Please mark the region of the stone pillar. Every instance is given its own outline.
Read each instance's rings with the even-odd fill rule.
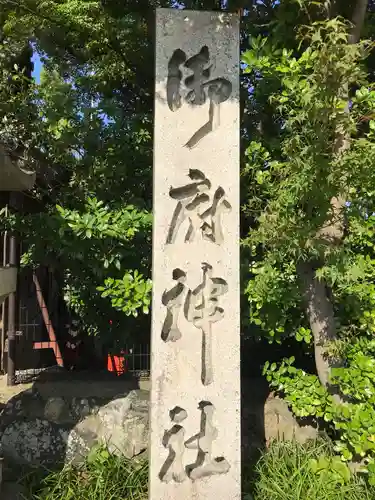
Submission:
[[[241,500],[240,458],[240,323],[239,290],[239,21],[238,15],[215,12],[158,9],[156,16],[156,66],[154,164],[153,286],[151,431],[150,500]]]

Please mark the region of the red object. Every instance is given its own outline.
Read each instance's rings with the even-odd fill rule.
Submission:
[[[56,361],[59,366],[63,367],[64,365],[63,359],[61,353],[56,337],[49,315],[48,310],[45,303],[39,281],[35,273],[33,275],[33,279],[36,289],[37,298],[39,306],[41,310],[46,329],[50,340],[49,342],[34,342],[33,349],[44,349],[48,348],[53,350],[55,355]]]
[[[107,363],[107,370],[111,372],[115,372],[117,376],[124,374],[127,371],[125,355],[112,355],[108,354]]]

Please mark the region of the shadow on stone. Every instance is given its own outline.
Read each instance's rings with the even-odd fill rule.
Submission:
[[[148,446],[148,391],[139,388],[139,381],[128,375],[116,377],[96,373],[62,372],[52,375],[44,374],[33,383],[32,387],[11,398],[0,410],[0,451],[5,460],[4,481],[17,480],[19,475],[16,471],[21,466],[34,468],[41,467],[58,470],[66,463],[78,463],[84,460],[94,445],[106,444],[111,452],[131,458],[142,453]]]
[[[266,445],[265,423],[264,419],[265,403],[269,394],[269,388],[266,381],[263,377],[259,376],[258,377],[242,378],[241,385],[241,456],[243,466],[250,467],[255,465]]]
[[[5,460],[4,479],[7,488],[17,488],[8,482],[19,480],[19,467],[33,468],[44,467],[58,471],[66,463],[78,463],[84,461],[93,445],[106,444],[112,452],[130,458],[147,452],[149,431],[149,381],[142,390],[141,382],[130,376],[116,377],[106,374],[74,372],[61,372],[52,374],[44,374],[30,387],[12,398],[0,407],[0,447]],[[243,374],[241,388],[242,410],[241,423],[242,459],[243,469],[253,474],[255,465],[266,445],[272,439],[296,440],[300,442],[317,438],[317,431],[310,426],[300,427],[284,401],[271,394],[266,380],[254,369],[252,374]],[[175,408],[171,416],[181,413],[182,408]]]

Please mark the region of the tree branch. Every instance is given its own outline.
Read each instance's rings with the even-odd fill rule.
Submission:
[[[319,379],[324,387],[332,394],[334,394],[337,402],[343,402],[342,398],[336,394],[330,382],[330,372],[333,367],[338,365],[338,361],[327,356],[327,346],[338,339],[335,324],[334,307],[328,292],[328,288],[324,280],[318,280],[316,276],[316,270],[319,266],[319,262],[314,261],[300,264],[298,270],[305,306],[306,313],[314,339],[314,347],[316,366]],[[316,237],[330,246],[341,244],[344,237],[345,221],[345,198],[339,193],[330,200],[331,208],[331,213],[325,224],[317,232]],[[352,28],[348,40],[348,44],[354,44],[359,41],[369,0],[357,0],[352,16]],[[350,138],[343,130],[339,129],[336,132],[336,138],[333,151],[333,155],[342,155],[350,146]],[[336,1],[331,3],[331,14],[337,6]],[[350,113],[348,105],[345,112]],[[348,94],[348,89],[343,90]]]

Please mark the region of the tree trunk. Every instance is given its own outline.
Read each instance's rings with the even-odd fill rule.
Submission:
[[[320,382],[334,395],[334,390],[330,383],[330,369],[338,365],[338,360],[327,356],[327,346],[338,339],[335,326],[334,305],[329,295],[329,291],[326,283],[316,278],[316,269],[320,266],[316,261],[299,264],[297,271],[299,275],[305,306],[306,315],[309,321],[314,340],[315,359],[317,372]],[[344,217],[345,199],[340,195],[331,199],[331,213],[327,221],[322,228],[318,231],[316,236],[320,239],[324,239],[325,243],[329,245],[336,245],[341,244],[344,234],[345,222]],[[348,41],[349,45],[359,42],[367,8],[368,0],[357,0],[352,16],[352,27]],[[339,155],[350,147],[350,138],[338,129],[334,150],[334,154]],[[341,397],[336,394],[335,399],[341,402]]]
[[[298,271],[303,291],[304,298],[306,305],[306,312],[310,325],[314,340],[315,361],[318,377],[323,386],[329,388],[329,380],[330,370],[332,366],[332,359],[328,359],[325,353],[328,344],[336,339],[335,322],[333,305],[330,299],[326,285],[323,280],[318,280],[315,275],[316,267],[312,262],[307,263],[301,263],[298,267]]]

